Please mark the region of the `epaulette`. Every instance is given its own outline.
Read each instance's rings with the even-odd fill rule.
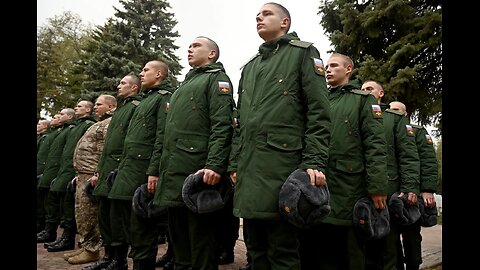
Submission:
[[[241,66],[239,70],[242,70],[245,65],[247,65],[247,64],[261,54],[259,53],[257,53],[249,59],[246,63]]]
[[[289,44],[291,44],[291,45],[303,48],[307,48],[313,44],[312,42],[308,42],[299,40],[290,40]]]
[[[216,68],[218,69],[213,69],[205,71],[207,73],[214,73],[218,72],[222,70],[221,68]]]
[[[386,109],[385,112],[387,112],[402,116],[404,116],[404,114],[398,111],[389,109]]]
[[[370,95],[370,92],[369,91],[365,91],[356,89],[354,89],[349,92],[353,93],[366,96]]]
[[[132,100],[131,102],[134,106],[138,106],[140,103],[140,101],[136,100]]]
[[[67,127],[70,128],[74,128],[76,126],[73,124],[71,124]]]
[[[423,129],[424,127],[420,125],[412,124],[411,123],[412,127],[420,129]]]
[[[158,90],[158,94],[159,93],[163,95],[167,95],[165,94],[172,93],[170,91],[166,90],[161,89],[163,90]]]

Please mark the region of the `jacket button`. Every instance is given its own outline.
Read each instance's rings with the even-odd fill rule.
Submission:
[[[140,154],[136,156],[139,158],[142,156]]]
[[[283,147],[286,148],[287,148],[288,144],[283,144]]]
[[[193,150],[194,148],[195,147],[190,147],[190,150]]]
[[[284,91],[283,94],[283,95],[287,96],[285,95],[288,95],[288,91]]]
[[[283,79],[279,79],[279,81],[277,82],[282,83],[283,81]]]

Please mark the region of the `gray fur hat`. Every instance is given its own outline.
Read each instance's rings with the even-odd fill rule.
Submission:
[[[397,193],[392,194],[388,203],[389,211],[391,214],[392,218],[397,224],[402,225],[410,225],[414,223],[420,219],[421,215],[419,207],[418,202],[413,205],[407,203],[408,198],[406,193],[403,197],[398,197],[400,192],[395,192]]]
[[[298,169],[291,173],[282,186],[279,193],[279,211],[281,216],[296,227],[304,229],[318,225],[322,220],[328,216],[331,210],[329,203],[330,194],[327,186],[317,186],[311,185],[309,176],[305,170],[301,169]]]
[[[227,177],[222,177],[217,185],[209,185],[204,183],[203,180],[204,173],[202,172],[196,174],[190,174],[185,180],[182,189],[182,197],[188,209],[198,214],[213,212],[222,209],[231,195],[233,188]]]
[[[355,230],[361,237],[368,240],[379,239],[385,237],[390,231],[390,219],[388,209],[386,206],[384,209],[376,209],[372,200],[368,197],[361,197],[355,204],[353,210],[353,222]]]
[[[158,217],[167,213],[167,208],[162,206],[154,205],[153,202],[154,194],[148,192],[147,182],[137,188],[134,193],[132,200],[132,209],[134,213],[141,217],[146,218]]]
[[[419,200],[419,208],[421,215],[421,226],[424,227],[431,227],[437,224],[438,222],[438,211],[436,206],[436,202],[433,208],[429,208],[425,206],[424,200],[422,196],[420,196],[418,200]]]

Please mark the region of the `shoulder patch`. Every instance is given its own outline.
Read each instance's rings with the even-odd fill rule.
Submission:
[[[159,93],[163,95],[165,95],[171,93],[170,91],[166,90],[158,90],[158,94]]]
[[[349,92],[361,95],[367,96],[371,93],[369,91],[365,91],[356,89],[354,89]]]
[[[404,116],[403,113],[400,112],[395,110],[387,109],[384,111],[387,112],[401,116]]]
[[[299,40],[290,40],[289,44],[293,45],[294,46],[303,48],[307,48],[313,44],[312,42],[308,42]]]
[[[312,57],[314,66],[315,73],[319,75],[324,76],[325,74],[325,70],[324,65],[322,59],[318,58]]]
[[[205,71],[207,73],[215,73],[220,71],[223,69],[218,68],[217,69],[213,69]]]
[[[425,138],[427,143],[429,144],[433,144],[433,142],[432,138],[429,134],[425,134]]]
[[[410,124],[407,124],[406,127],[407,136],[415,136],[413,128]]]
[[[231,89],[230,84],[229,82],[225,81],[218,81],[218,88],[219,94],[230,94]]]
[[[140,102],[141,101],[136,100],[132,100],[131,102],[134,106],[138,106]]]
[[[372,107],[372,111],[374,118],[382,118],[382,111],[380,105],[376,104],[372,104],[371,107]]]

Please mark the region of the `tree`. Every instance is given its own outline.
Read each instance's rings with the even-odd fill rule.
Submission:
[[[66,107],[73,107],[80,96],[83,81],[85,78],[84,74],[74,72],[80,63],[80,54],[89,34],[89,28],[83,24],[81,18],[76,14],[67,11],[60,15],[54,17],[47,20],[47,24],[39,28],[37,32],[37,119],[42,111],[48,115],[52,115]]]
[[[99,26],[94,32],[92,41],[88,45],[85,51],[84,59],[88,59],[83,71],[88,77],[84,84],[86,90],[96,95],[101,92],[114,92],[121,78],[129,73],[138,74],[146,62],[156,59],[165,61],[169,65],[172,76],[179,75],[182,68],[179,63],[179,58],[173,53],[179,47],[174,44],[174,38],[179,36],[178,31],[172,31],[177,22],[173,18],[173,14],[166,11],[170,6],[167,1],[157,0],[153,1],[147,0],[119,0],[125,10],[122,11],[115,7],[115,17],[109,19],[105,26]]]
[[[356,66],[353,76],[363,81],[368,80],[381,81],[385,89],[385,101],[398,100],[404,102],[419,124],[426,125],[434,123],[441,133],[442,114],[441,109],[443,85],[442,80],[442,16],[441,1],[435,0],[415,0],[411,1],[401,0],[384,1],[364,0],[351,1],[347,0],[322,0],[319,9],[321,23],[334,48],[334,51],[350,56],[354,62]]]

